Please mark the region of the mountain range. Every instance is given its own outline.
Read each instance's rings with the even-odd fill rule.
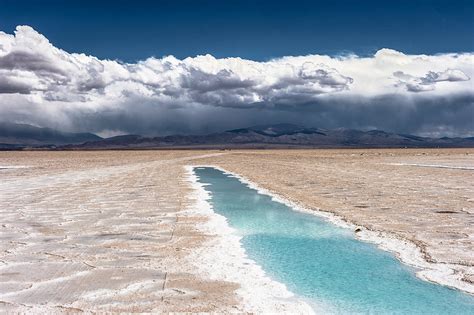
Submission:
[[[23,149],[28,148],[66,150],[134,149],[194,148],[217,148],[222,149],[229,148],[339,148],[352,147],[369,148],[408,147],[412,148],[449,147],[474,147],[474,137],[438,138],[421,137],[412,135],[392,133],[379,130],[364,131],[341,128],[333,129],[309,128],[292,124],[280,124],[256,126],[203,135],[175,135],[159,137],[146,137],[138,135],[127,135],[105,138],[89,133],[69,133],[47,128],[41,128],[22,124],[2,123],[0,127],[0,149]]]
[[[0,149],[16,149],[28,147],[56,146],[70,144],[78,144],[90,141],[95,141],[102,140],[102,138],[92,133],[76,133],[64,132],[49,128],[42,128],[26,124],[18,124],[7,122],[0,122]]]

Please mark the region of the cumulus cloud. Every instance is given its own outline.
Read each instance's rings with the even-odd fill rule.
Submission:
[[[469,76],[466,75],[463,71],[455,69],[449,69],[443,72],[432,72],[432,71],[427,74],[424,79],[425,80],[429,82],[439,82],[446,81],[453,82],[462,81],[466,81],[470,80]]]
[[[112,60],[104,60],[78,53],[69,53],[54,46],[42,35],[29,26],[18,26],[14,34],[0,33],[0,119],[21,122],[73,131],[140,133],[145,134],[202,133],[261,123],[289,122],[326,127],[378,128],[402,132],[425,132],[429,129],[448,130],[452,133],[468,134],[473,132],[472,121],[466,121],[466,115],[472,115],[474,106],[472,81],[474,58],[473,53],[432,55],[408,55],[389,49],[380,50],[372,57],[362,57],[354,55],[339,57],[319,55],[284,57],[263,62],[234,58],[217,59],[210,55],[191,57],[181,60],[174,57],[150,58],[133,64]]]
[[[18,78],[12,75],[2,75],[0,72],[0,94],[5,93],[11,93],[28,94],[32,90],[34,82],[28,82],[28,79],[24,78]]]
[[[448,69],[441,72],[437,72],[429,71],[426,75],[422,77],[418,77],[407,74],[402,71],[397,71],[392,74],[399,79],[398,85],[405,86],[408,91],[413,92],[419,92],[430,91],[434,90],[437,82],[450,82],[469,81],[470,77],[460,70],[456,69]]]

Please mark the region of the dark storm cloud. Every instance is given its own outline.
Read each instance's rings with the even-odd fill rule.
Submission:
[[[29,85],[23,82],[19,81],[15,81],[14,79],[2,76],[0,75],[0,94],[7,93],[11,93],[28,94],[32,91],[32,87]]]
[[[136,133],[148,135],[183,133],[206,133],[253,125],[286,122],[328,129],[341,127],[366,130],[379,129],[400,133],[407,133],[437,136],[472,135],[474,111],[474,94],[464,94],[448,97],[441,97],[434,99],[430,97],[419,97],[415,99],[397,95],[387,95],[374,98],[349,98],[341,97],[310,102],[297,107],[286,104],[258,108],[258,107],[239,108],[204,106],[194,106],[182,107],[155,105],[144,99],[131,101],[134,105],[123,103],[116,109],[99,113],[85,110],[73,111],[67,115],[73,123],[73,129],[85,128],[97,132],[104,130],[121,130],[127,133]]]
[[[15,70],[25,70],[43,74],[55,74],[63,76],[66,76],[66,73],[55,65],[54,61],[36,53],[33,53],[21,51],[16,51],[8,54],[0,58],[0,69]]]

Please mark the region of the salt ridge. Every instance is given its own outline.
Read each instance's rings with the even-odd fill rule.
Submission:
[[[217,236],[201,247],[195,249],[188,258],[189,263],[200,273],[213,280],[234,282],[240,284],[240,288],[236,292],[242,300],[242,309],[228,310],[239,313],[244,312],[263,314],[320,314],[327,313],[328,308],[321,305],[308,304],[287,289],[285,285],[270,278],[256,262],[248,258],[245,251],[240,242],[241,238],[234,229],[229,226],[226,218],[214,212],[211,205],[208,201],[211,197],[210,193],[204,189],[205,185],[198,182],[198,178],[193,169],[202,166],[186,166],[189,181],[194,189],[190,198],[196,201],[186,210],[193,214],[203,215],[208,218],[207,222],[201,223],[197,226],[202,232]]]
[[[242,176],[214,165],[197,166],[198,167],[212,167],[236,178],[244,184],[261,194],[270,196],[275,201],[286,205],[294,210],[314,215],[321,217],[338,226],[354,230],[359,229],[362,230],[354,235],[359,240],[375,244],[381,249],[394,254],[399,261],[420,270],[416,272],[416,276],[420,279],[460,290],[470,294],[474,295],[474,285],[461,280],[463,276],[463,272],[459,272],[459,266],[454,264],[436,263],[426,261],[420,248],[410,241],[388,232],[376,231],[369,230],[363,226],[358,226],[331,212],[315,209],[306,208],[295,202],[282,197],[277,194],[259,186]]]

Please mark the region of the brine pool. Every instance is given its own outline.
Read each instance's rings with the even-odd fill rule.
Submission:
[[[401,263],[390,253],[378,249],[375,245],[354,239],[353,231],[335,225],[317,216],[295,211],[286,205],[273,200],[270,196],[259,193],[236,178],[212,167],[195,167],[194,171],[199,181],[211,195],[209,202],[216,213],[225,217],[229,225],[242,236],[241,242],[249,258],[261,266],[269,277],[284,284],[287,288],[310,304],[328,306],[327,312],[337,314],[358,313],[369,314],[474,314],[474,296],[443,286],[421,280],[415,276],[415,269]]]

